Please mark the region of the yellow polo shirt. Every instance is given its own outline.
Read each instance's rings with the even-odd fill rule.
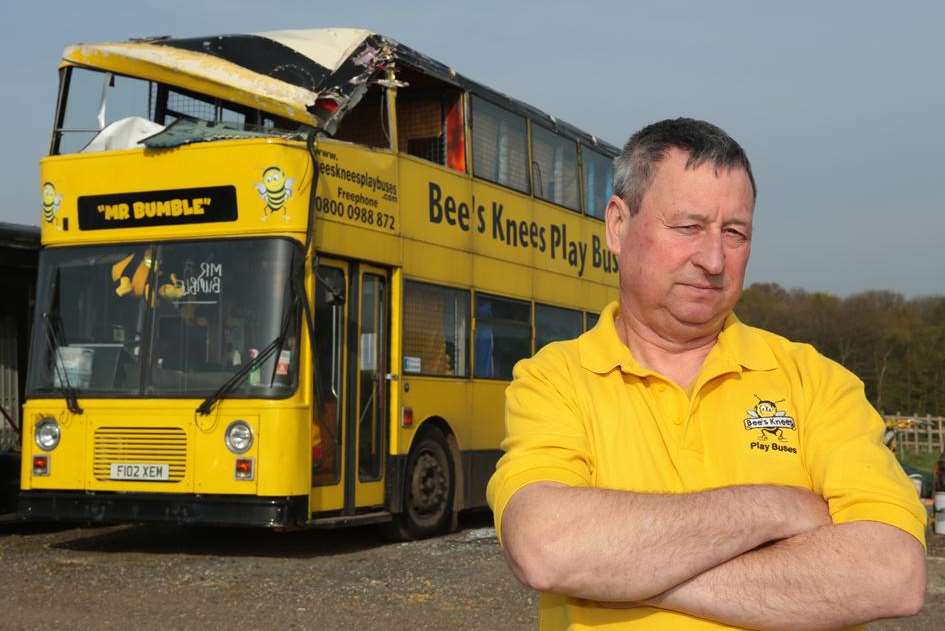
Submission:
[[[553,481],[573,486],[659,493],[686,493],[732,485],[777,484],[805,487],[826,498],[834,523],[868,520],[886,523],[908,532],[924,544],[926,514],[914,488],[882,440],[885,424],[865,398],[862,382],[843,367],[819,354],[811,345],[794,343],[777,335],[745,325],[731,314],[692,387],[692,397],[663,375],[641,367],[617,335],[614,324],[617,302],[604,309],[596,327],[575,340],[549,344],[532,358],[517,363],[506,397],[506,437],[501,446],[505,452],[488,486],[487,495],[499,534],[503,512],[512,494],[533,481]],[[726,629],[732,627],[656,608],[611,609],[553,594],[541,594],[539,615],[541,630],[579,629]]]

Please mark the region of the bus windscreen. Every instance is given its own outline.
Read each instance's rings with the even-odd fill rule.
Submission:
[[[267,238],[109,245],[45,250],[41,258],[29,388],[31,394],[57,396],[70,388],[84,395],[170,397],[206,396],[215,391],[281,332],[287,309],[297,310],[290,281],[294,244],[285,239]],[[297,381],[299,316],[291,312],[289,332],[283,348],[256,369],[232,392],[232,396],[283,397],[293,393]],[[52,337],[43,329],[52,323],[59,328]]]

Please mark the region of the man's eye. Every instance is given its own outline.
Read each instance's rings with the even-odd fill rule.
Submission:
[[[699,226],[694,224],[689,224],[687,225],[681,225],[673,226],[674,230],[682,234],[693,234],[699,230]]]
[[[732,229],[727,229],[725,232],[727,238],[733,241],[741,242],[745,242],[748,238],[746,234],[738,230]]]

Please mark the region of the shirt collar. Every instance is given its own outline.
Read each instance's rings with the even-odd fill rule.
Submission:
[[[603,310],[595,326],[578,338],[579,349],[582,366],[586,369],[599,374],[604,374],[619,366],[623,371],[638,374],[645,372],[632,355],[628,347],[620,340],[615,327],[615,317],[618,312],[618,301],[607,305]]]
[[[720,355],[724,356],[742,367],[752,370],[775,370],[779,365],[770,347],[759,330],[742,323],[734,313],[730,313],[726,319],[723,329],[719,336],[716,348]]]
[[[702,372],[719,374],[731,371],[740,372],[741,368],[752,370],[772,370],[777,368],[777,362],[770,348],[758,330],[743,324],[732,312],[726,319],[716,344],[706,359]],[[584,368],[595,373],[604,374],[618,367],[625,372],[641,376],[654,373],[640,365],[620,339],[616,331],[615,320],[619,307],[618,302],[612,302],[604,308],[595,327],[581,335],[578,340],[581,363]]]

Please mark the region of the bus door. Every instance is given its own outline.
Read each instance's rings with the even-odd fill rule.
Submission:
[[[316,359],[314,371],[316,404],[312,430],[312,512],[339,511],[345,515],[353,514],[359,509],[382,506],[384,502],[384,484],[386,432],[385,414],[388,408],[389,336],[389,275],[387,270],[366,264],[322,257],[319,261],[315,282],[315,306],[314,315]]]

